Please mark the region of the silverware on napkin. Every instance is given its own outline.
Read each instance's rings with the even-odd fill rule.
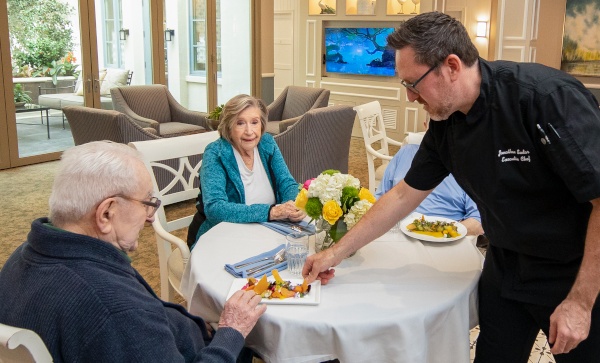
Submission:
[[[257,263],[263,261],[273,260],[274,262],[278,257],[279,256],[283,256],[285,253],[285,248],[284,248],[276,252],[273,256],[270,256],[260,259],[248,262],[242,264],[234,265],[234,268],[239,268]],[[260,265],[262,266],[257,266],[260,267],[265,265]]]
[[[261,265],[246,271],[248,275],[251,275],[255,273],[260,272],[269,268],[277,265],[286,260],[285,255],[285,249],[279,251],[273,259],[273,261],[266,264]]]

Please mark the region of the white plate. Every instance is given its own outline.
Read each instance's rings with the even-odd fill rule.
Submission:
[[[321,282],[317,280],[310,284],[311,286],[310,292],[301,298],[289,298],[283,299],[275,298],[273,299],[263,298],[261,302],[266,304],[289,305],[318,305],[320,301]],[[233,281],[229,292],[227,296],[227,300],[237,291],[243,289],[241,288],[247,284],[247,278],[238,278]],[[301,284],[304,279],[283,279],[289,281],[294,285]],[[269,282],[275,281],[273,277],[268,277]]]
[[[467,230],[465,226],[459,222],[447,218],[434,216],[424,216],[426,221],[440,221],[454,223],[457,227],[457,231],[460,235],[456,237],[447,238],[441,237],[435,237],[417,233],[411,232],[405,227],[410,224],[414,221],[415,217],[414,216],[410,216],[401,222],[400,227],[401,231],[410,237],[418,239],[423,241],[434,242],[450,242],[458,240],[466,236]]]

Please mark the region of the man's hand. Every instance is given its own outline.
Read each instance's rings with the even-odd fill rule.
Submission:
[[[335,270],[330,268],[342,262],[336,256],[333,250],[335,248],[330,248],[310,256],[309,255],[303,267],[302,274],[307,280],[308,284],[318,279],[321,281],[322,285],[326,285],[329,280],[333,278],[335,274]]]
[[[585,308],[574,300],[566,299],[558,306],[550,317],[550,327],[548,341],[552,345],[551,354],[559,354],[568,353],[579,345],[578,344],[587,338],[589,333],[591,321],[591,311]]]
[[[246,291],[240,290],[235,292],[225,304],[224,309],[220,317],[219,323],[219,327],[230,327],[239,331],[245,339],[256,323],[259,318],[266,310],[266,305],[258,305],[262,298],[253,291]]]

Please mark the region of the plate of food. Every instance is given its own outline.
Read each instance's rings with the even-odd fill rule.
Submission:
[[[462,224],[454,220],[442,217],[421,215],[420,217],[411,216],[403,220],[400,225],[400,230],[408,236],[424,241],[433,242],[450,242],[458,240],[464,237],[467,233],[466,227]]]
[[[227,297],[228,300],[237,290],[252,290],[262,296],[262,303],[268,304],[289,305],[316,305],[320,303],[320,298],[321,282],[317,280],[310,284],[307,284],[304,279],[294,279],[284,280],[280,278],[278,274],[267,278],[265,274],[260,280],[251,277],[247,278],[238,278],[233,281]]]

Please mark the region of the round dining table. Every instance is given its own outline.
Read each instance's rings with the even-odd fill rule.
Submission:
[[[335,278],[320,288],[320,302],[316,305],[269,305],[246,340],[246,345],[256,351],[267,363],[317,362],[338,359],[342,362],[404,362],[409,363],[450,362],[469,363],[469,329],[477,324],[477,283],[481,272],[483,257],[474,244],[474,237],[470,236],[451,242],[425,242],[411,238],[400,232],[389,232],[360,249],[356,254],[335,267]],[[243,224],[221,223],[201,236],[192,252],[181,283],[181,290],[188,303],[188,310],[210,322],[217,322],[235,277],[224,270],[224,265],[236,262],[272,249],[285,242],[285,236],[258,224]],[[285,270],[280,275],[284,279],[295,278]],[[314,253],[314,236],[310,242],[310,253]]]

